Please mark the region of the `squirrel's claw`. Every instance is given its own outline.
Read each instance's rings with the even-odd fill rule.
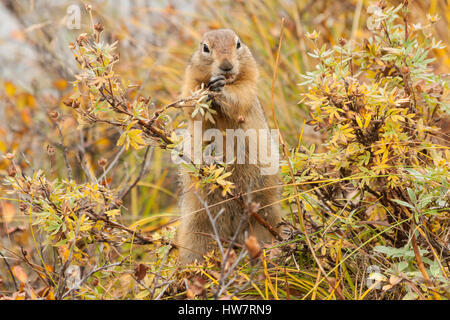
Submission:
[[[210,91],[217,92],[221,91],[225,85],[226,84],[226,80],[224,76],[222,75],[218,75],[211,77],[211,78],[207,86],[208,87]]]

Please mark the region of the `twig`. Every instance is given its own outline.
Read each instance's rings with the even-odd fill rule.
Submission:
[[[264,219],[256,212],[250,212],[251,216],[255,218],[257,222],[266,228],[278,241],[282,241],[283,239],[277,231]]]
[[[0,255],[2,256],[4,260],[11,277],[13,281],[16,290],[17,292],[18,288],[17,284],[16,279],[8,262],[6,257],[5,257],[1,251],[0,250]]]
[[[128,258],[128,256],[127,256],[119,262],[107,265],[108,264],[104,264],[103,266],[97,268],[93,268],[90,272],[79,281],[78,286],[79,288],[85,282],[94,274],[102,270],[111,268],[117,266],[121,266]],[[75,290],[77,289],[75,288],[73,288],[69,290],[60,298],[63,299]]]
[[[153,299],[155,292],[155,288],[156,290],[158,283],[160,277],[161,279],[161,275],[162,269],[166,261],[170,251],[171,251],[171,245],[169,244],[167,249],[161,262],[158,272],[155,276],[152,282],[153,286],[153,290],[151,292],[151,296]]]
[[[84,137],[83,130],[82,128],[79,132],[80,144],[78,148],[77,158],[82,169],[90,181],[97,183],[97,180],[92,176],[90,171],[89,170],[86,165],[88,162],[86,159],[86,152],[84,142]]]
[[[100,181],[102,181],[104,177],[108,174],[111,169],[114,168],[120,157],[125,150],[125,146],[122,146],[122,147],[116,155],[113,160],[107,168],[98,179]]]
[[[67,155],[67,149],[64,144],[64,138],[61,127],[57,121],[54,121],[55,124],[58,130],[60,137],[60,141],[61,139],[60,145],[62,149],[65,164],[67,171],[69,181],[70,180],[72,180],[72,170],[69,163]]]
[[[202,204],[204,207],[206,211],[212,226],[213,231],[213,235],[219,247],[220,252],[223,260],[225,256],[224,252],[224,249],[220,240],[220,237],[217,229],[216,222],[216,221],[225,210],[224,208],[221,209],[214,218],[213,218],[208,206],[207,202],[200,197],[196,191],[195,194],[198,199]]]
[[[233,267],[229,268],[229,272],[227,272],[225,276],[224,272],[225,274],[225,268],[230,254],[234,244],[241,231],[242,226],[243,224],[247,219],[247,215],[243,214],[241,218],[238,225],[237,229],[228,247],[227,251],[223,260],[221,264],[221,275],[219,280],[219,284],[215,294],[215,299],[219,299],[218,298],[223,290],[220,289],[223,287],[223,282],[230,272],[230,271],[234,269]],[[241,253],[244,251],[242,249]],[[239,261],[240,259],[236,260]]]
[[[145,173],[148,167],[149,163],[149,159],[151,159],[152,158],[147,156],[149,156],[149,151],[154,149],[150,146],[147,146],[145,153],[143,162],[138,176],[134,181],[134,182],[129,185],[126,189],[122,190],[119,194],[119,199],[121,199],[125,197],[131,190],[131,189],[135,187],[137,183],[141,180]]]

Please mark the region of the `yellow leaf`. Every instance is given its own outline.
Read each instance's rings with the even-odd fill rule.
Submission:
[[[16,89],[15,85],[10,82],[5,82],[4,86],[7,96],[12,97],[14,96],[17,90]]]
[[[81,231],[89,231],[92,227],[92,225],[85,225],[83,226],[82,226],[78,229]]]
[[[142,131],[138,129],[136,129],[128,131],[128,137],[129,143],[133,148],[138,149],[142,148],[145,143],[145,142],[142,137]]]
[[[7,148],[4,142],[0,140],[0,151],[4,153],[6,153]]]
[[[18,293],[15,297],[15,300],[25,300],[25,292],[20,292],[22,293]]]
[[[110,217],[114,219],[115,219],[116,215],[120,215],[120,209],[114,209],[112,210],[106,211],[105,214]]]
[[[103,148],[109,147],[111,142],[108,138],[101,138],[96,141],[96,145]]]
[[[145,290],[140,292],[134,297],[137,299],[143,299],[149,295],[149,291],[147,290]]]
[[[363,125],[361,119],[360,115],[359,117],[358,115],[356,118],[356,121],[358,125],[361,129],[363,129]]]
[[[371,116],[373,115],[369,114],[365,117],[364,129],[366,129],[369,125],[371,120]]]
[[[127,136],[127,132],[125,131],[120,137],[117,142],[117,146],[119,146],[123,145]],[[125,145],[125,148],[128,149],[128,145]]]

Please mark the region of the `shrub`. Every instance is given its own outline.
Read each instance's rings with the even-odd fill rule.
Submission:
[[[309,106],[311,119],[308,123],[326,137],[319,153],[314,146],[297,148],[291,158],[294,178],[285,163],[283,170],[286,187],[285,196],[292,201],[296,197],[295,188],[299,188],[302,207],[311,226],[316,249],[329,262],[336,263],[328,274],[341,270],[352,290],[359,258],[368,261],[378,272],[370,276],[377,280],[362,296],[383,283],[383,294],[409,298],[448,295],[448,265],[449,189],[449,165],[450,153],[436,123],[449,114],[448,84],[442,76],[431,72],[433,59],[428,57],[432,50],[442,48],[443,44],[429,35],[429,28],[435,18],[431,16],[427,25],[410,25],[407,20],[408,9],[405,5],[387,9],[381,4],[370,7],[373,13],[367,22],[372,34],[360,43],[340,39],[339,44],[330,49],[319,45],[316,32],[308,35],[315,48],[309,55],[319,60],[315,70],[304,75],[305,81],[301,84],[309,86],[301,101]]]

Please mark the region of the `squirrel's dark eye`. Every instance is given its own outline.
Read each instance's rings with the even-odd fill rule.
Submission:
[[[236,47],[238,50],[241,46],[241,44],[239,40],[238,39],[236,46]]]
[[[203,44],[203,52],[208,53],[210,52],[209,48],[207,44]]]

